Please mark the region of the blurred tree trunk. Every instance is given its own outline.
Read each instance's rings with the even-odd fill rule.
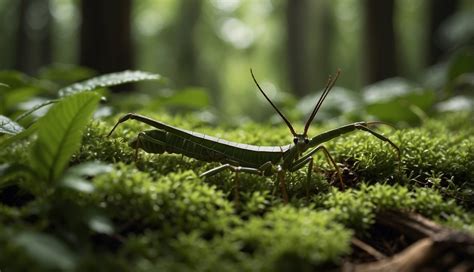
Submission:
[[[80,42],[80,65],[86,66],[96,70],[100,73],[107,73],[130,69],[133,67],[133,50],[131,36],[131,8],[132,0],[96,1],[98,0],[81,0],[82,20]]]
[[[18,3],[18,21],[16,35],[16,42],[15,61],[14,68],[29,74],[34,74],[43,66],[50,64],[52,55],[51,38],[52,18],[50,12],[50,5],[49,0],[20,0]]]
[[[335,70],[333,66],[333,57],[334,39],[336,28],[335,23],[334,12],[332,6],[331,0],[321,0],[311,2],[309,21],[309,25],[312,26],[307,34],[310,41],[305,41],[309,46],[311,56],[312,64],[305,74],[310,81],[309,92],[315,91],[319,88],[323,88],[327,81],[329,74],[334,74]]]
[[[307,34],[308,20],[307,16],[308,8],[308,4],[307,0],[287,0],[286,18],[287,20],[287,51],[288,71],[290,87],[294,94],[298,97],[303,97],[309,91],[310,83],[307,71],[309,70],[307,66],[309,58],[307,47]]]
[[[444,0],[430,0],[429,3],[429,17],[430,15],[429,24],[429,35],[428,64],[432,65],[438,62],[440,59],[446,52],[446,48],[443,48],[442,43],[439,38],[438,31],[442,23],[448,18],[455,13],[458,6],[459,2],[458,0],[452,0],[448,1]]]
[[[365,17],[367,61],[368,69],[367,68],[368,73],[367,78],[369,83],[371,83],[395,76],[397,71],[394,24],[393,20],[394,16],[394,0],[367,0],[365,3]]]
[[[191,85],[199,85],[200,82],[199,77],[199,70],[197,58],[196,35],[196,27],[201,14],[202,4],[202,0],[195,0],[191,1],[185,0],[181,0],[179,9],[180,13],[177,23],[176,38],[175,40],[177,64],[176,71],[176,82],[179,88]]]

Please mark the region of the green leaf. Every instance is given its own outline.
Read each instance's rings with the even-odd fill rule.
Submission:
[[[114,230],[114,228],[112,222],[107,218],[103,216],[98,215],[94,215],[89,218],[88,223],[90,229],[98,233],[100,233],[109,235],[113,234]]]
[[[31,78],[25,74],[21,73],[17,71],[0,71],[0,82],[2,82],[2,84],[7,85],[11,88],[14,89],[27,85],[31,82]]]
[[[37,123],[33,123],[31,126],[24,130],[8,138],[7,138],[0,143],[0,149],[6,148],[8,146],[17,141],[24,139],[28,137],[35,132],[36,132],[38,125],[37,127]]]
[[[5,84],[0,82],[0,87],[4,87],[9,88],[9,85]]]
[[[67,176],[61,179],[60,186],[71,189],[75,191],[86,193],[90,193],[94,191],[94,185],[90,182],[79,176],[71,175],[67,175]]]
[[[450,61],[448,72],[448,80],[451,81],[455,80],[457,77],[465,73],[468,73],[474,71],[474,49],[468,48],[466,49],[462,49],[457,52],[456,52]]]
[[[5,116],[1,115],[0,116],[0,133],[14,135],[19,133],[23,131],[24,129],[23,127],[14,121]]]
[[[68,173],[79,176],[90,176],[88,177],[99,175],[99,174],[111,172],[114,168],[109,164],[97,161],[91,161],[89,162],[85,162],[70,168],[68,171]]]
[[[104,173],[112,172],[113,168],[111,165],[96,161],[91,162],[86,162],[72,167],[68,169],[64,175],[59,183],[60,186],[71,189],[75,191],[86,193],[90,193],[94,191],[94,185],[83,177],[92,177]]]
[[[430,110],[436,99],[434,92],[432,90],[419,88],[411,84],[406,80],[398,78],[390,78],[371,85],[365,88],[363,95],[367,104],[366,109],[367,113],[375,117],[380,120],[393,123],[402,122],[414,123],[423,118],[424,113]]]
[[[25,87],[21,87],[13,89],[9,89],[8,92],[5,93],[4,97],[4,101],[5,111],[7,112],[11,111],[18,110],[19,106],[18,104],[26,101],[31,99],[37,95],[40,91],[40,89],[36,87],[26,86]]]
[[[209,97],[205,89],[199,88],[187,88],[169,97],[164,99],[163,104],[167,106],[176,106],[192,108],[201,108],[209,106]]]
[[[154,100],[147,105],[146,109],[154,110],[163,106],[168,107],[175,107],[191,109],[201,109],[209,106],[210,102],[209,96],[205,89],[201,88],[196,88],[187,88],[174,93],[170,96],[166,97],[160,97]]]
[[[414,92],[388,101],[370,104],[366,108],[367,113],[374,116],[383,121],[394,123],[401,121],[412,123],[419,121],[420,115],[417,110],[423,113],[427,112],[434,103],[436,99],[435,95],[432,91],[427,90],[418,93]]]
[[[139,71],[122,71],[124,72],[113,73],[100,76],[68,86],[59,90],[59,95],[60,97],[71,95],[79,92],[90,91],[96,89],[100,87],[107,87],[133,82],[145,80],[158,80],[162,78],[160,75]]]
[[[38,126],[38,138],[36,142],[33,146],[30,159],[33,168],[39,176],[41,178],[48,181],[56,181],[63,172],[71,156],[79,147],[83,131],[94,111],[100,98],[98,94],[90,92],[73,95],[68,97],[54,105],[48,112],[48,113],[37,122]]]
[[[76,258],[71,250],[61,241],[50,235],[34,232],[24,232],[14,237],[14,243],[21,248],[25,249],[25,253],[29,255],[32,259],[46,268],[52,269],[71,270],[75,268],[76,264]],[[31,264],[33,268],[35,264]]]

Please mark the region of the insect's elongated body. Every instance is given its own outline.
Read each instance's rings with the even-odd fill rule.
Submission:
[[[355,130],[363,130],[390,144],[396,151],[400,159],[400,149],[386,137],[370,129],[369,126],[381,122],[359,122],[346,125],[326,132],[309,139],[307,133],[310,124],[336,80],[339,72],[334,79],[330,78],[323,92],[305,126],[304,132],[300,134],[296,133],[290,123],[266,95],[260,87],[252,74],[253,79],[261,92],[285,122],[293,135],[293,143],[282,146],[258,146],[232,142],[211,136],[174,127],[141,115],[130,113],[123,116],[117,123],[109,134],[110,135],[120,123],[133,119],[148,124],[156,129],[140,132],[136,138],[131,141],[131,146],[137,149],[140,148],[149,153],[172,153],[181,154],[199,160],[210,162],[219,162],[224,164],[200,175],[202,176],[210,176],[228,168],[236,173],[244,172],[262,175],[271,175],[277,172],[280,185],[285,202],[288,200],[283,174],[287,171],[293,172],[308,164],[308,181],[311,175],[313,162],[312,156],[320,150],[324,153],[328,161],[336,168],[342,185],[342,180],[338,167],[322,143]],[[236,175],[236,199],[238,202],[238,179]]]
[[[167,129],[155,129],[142,132],[138,137],[131,142],[132,146],[140,148],[149,153],[155,153],[160,154],[165,152],[185,155],[185,156],[204,161],[227,163],[237,166],[250,167],[258,168],[263,164],[269,161],[277,164],[294,145],[278,146],[259,146],[237,143],[204,134],[177,128],[151,119],[147,117],[135,114],[128,114],[127,117],[157,126],[163,127]]]

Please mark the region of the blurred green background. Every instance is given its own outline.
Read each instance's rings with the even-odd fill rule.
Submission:
[[[15,115],[51,96],[62,86],[97,75],[129,69],[149,71],[164,76],[166,81],[132,85],[111,90],[116,93],[110,100],[114,107],[108,112],[168,110],[172,112],[193,111],[204,121],[212,123],[239,123],[246,120],[281,122],[255,87],[249,72],[251,67],[265,91],[293,121],[303,119],[311,110],[329,75],[340,67],[342,74],[316,119],[346,121],[375,118],[390,122],[409,125],[422,122],[425,117],[445,111],[473,109],[474,76],[474,2],[470,1],[350,0],[258,0],[134,0],[97,1],[93,0],[1,0],[0,5],[0,81],[10,87],[0,87],[1,96],[0,115]]]

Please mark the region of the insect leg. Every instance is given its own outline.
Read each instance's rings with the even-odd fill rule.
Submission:
[[[337,172],[338,177],[342,188],[344,188],[344,184],[342,178],[341,172],[339,167],[334,160],[327,149],[327,148],[322,145],[320,145],[310,151],[306,154],[300,159],[296,161],[292,168],[290,168],[290,171],[293,172],[301,168],[305,165],[309,163],[308,168],[308,176],[307,178],[309,183],[310,176],[309,172],[313,170],[312,169],[313,163],[312,164],[313,159],[312,157],[317,151],[321,150],[324,154],[329,164],[332,164]]]
[[[267,162],[263,164],[258,168],[261,172],[261,175],[265,175],[270,174],[276,172],[277,174],[277,182],[279,187],[285,204],[288,203],[288,195],[286,187],[285,176],[285,172],[281,165],[277,165],[275,170],[274,165],[271,161],[267,161]],[[272,194],[273,196],[275,192],[275,189]]]
[[[212,176],[218,173],[228,169],[235,173],[234,180],[235,185],[234,188],[234,200],[236,204],[236,208],[240,206],[240,184],[239,173],[242,172],[260,175],[263,173],[259,169],[247,167],[244,167],[236,166],[228,164],[224,164],[212,169],[205,172],[200,175],[200,177],[205,177]]]
[[[399,147],[392,142],[391,140],[379,133],[369,128],[370,125],[385,124],[379,121],[372,121],[370,122],[358,122],[346,125],[326,132],[320,134],[314,137],[310,141],[309,146],[317,146],[323,143],[340,136],[356,130],[362,130],[368,132],[379,139],[391,145],[395,150],[399,161],[398,166],[398,172],[401,177],[401,153]]]
[[[273,171],[273,163],[270,161],[267,162],[263,164],[258,168],[261,172],[262,175],[266,175],[268,173],[272,173]]]
[[[309,188],[312,172],[313,166],[313,159],[311,156],[308,164],[307,181],[305,186],[306,194],[307,199],[309,199],[309,193],[310,195]]]
[[[401,178],[401,173],[402,175],[401,168],[401,153],[400,148],[396,145],[389,139],[381,134],[373,130],[368,127],[361,124],[356,124],[356,128],[370,133],[379,139],[388,143],[396,150],[396,154],[398,159],[398,170],[399,178]]]
[[[279,184],[283,199],[285,204],[287,204],[289,199],[286,187],[285,176],[285,172],[281,166],[279,164],[277,167],[277,174],[278,184]]]
[[[135,162],[139,161],[138,160],[139,150],[139,148],[141,148],[143,143],[142,142],[142,138],[144,137],[144,133],[142,132],[140,132],[137,136],[137,140],[135,148]]]
[[[261,171],[260,170],[256,168],[244,167],[236,166],[228,164],[224,164],[209,170],[199,175],[199,177],[207,177],[212,176],[218,173],[228,169],[234,172],[242,172],[260,175]]]

